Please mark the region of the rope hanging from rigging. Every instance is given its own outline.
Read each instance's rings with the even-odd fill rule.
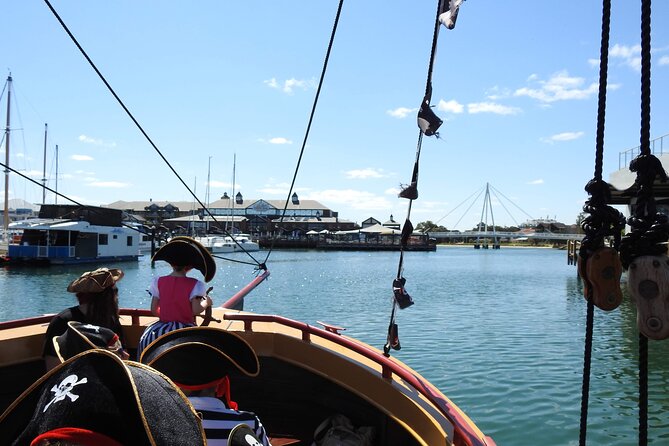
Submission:
[[[667,242],[669,238],[669,218],[657,211],[653,188],[656,180],[666,182],[668,177],[659,159],[652,154],[650,149],[651,55],[651,0],[641,0],[641,102],[640,153],[630,164],[629,169],[637,174],[633,185],[627,192],[636,196],[628,223],[632,230],[623,237],[621,244],[621,256],[623,265],[628,271],[628,288],[637,309],[639,378],[638,384],[639,390],[638,406],[639,412],[638,445],[648,444],[648,339],[661,340],[669,338],[669,256],[667,256]]]
[[[641,0],[641,106],[640,155],[630,162],[629,170],[636,173],[635,183],[623,194],[633,196],[632,215],[626,220],[632,230],[622,238],[620,234],[625,221],[620,222],[618,216],[605,203],[609,201],[610,187],[601,178],[604,112],[608,39],[610,15],[610,0],[604,0],[602,27],[602,47],[600,71],[600,100],[599,104],[595,177],[585,188],[592,195],[583,209],[591,214],[582,224],[586,234],[580,251],[579,271],[584,282],[584,289],[588,303],[581,412],[580,445],[585,445],[594,304],[605,310],[615,309],[622,298],[618,283],[614,286],[612,278],[619,280],[621,269],[628,270],[628,284],[633,300],[637,307],[637,324],[639,331],[639,445],[647,445],[648,377],[648,362],[647,339],[666,339],[669,335],[669,262],[666,243],[669,238],[669,219],[657,211],[653,190],[656,179],[666,182],[668,178],[660,161],[650,152],[650,38],[651,0]],[[613,248],[603,247],[604,237],[613,237]],[[621,252],[618,261],[617,249]]]
[[[578,270],[584,285],[584,295],[587,302],[586,327],[582,381],[581,413],[579,435],[579,446],[585,446],[586,440],[593,330],[594,322],[594,306],[606,311],[610,311],[618,307],[623,299],[620,287],[620,278],[622,270],[618,253],[621,234],[625,221],[621,213],[607,204],[610,200],[610,186],[602,179],[608,60],[608,49],[609,45],[611,0],[603,0],[602,13],[598,102],[594,177],[585,185],[585,191],[590,195],[582,210],[589,215],[583,220],[582,225],[585,235],[579,251]],[[613,238],[613,246],[605,246],[606,238]]]
[[[388,357],[391,349],[400,350],[401,346],[399,338],[398,326],[395,321],[396,309],[404,309],[414,304],[413,300],[405,288],[406,280],[402,275],[404,252],[407,246],[414,227],[410,220],[412,201],[418,198],[418,181],[420,154],[423,140],[423,135],[439,137],[438,130],[443,122],[434,112],[430,104],[432,93],[432,75],[440,26],[441,23],[448,29],[453,29],[457,19],[459,8],[463,0],[438,0],[437,5],[437,12],[434,27],[432,45],[426,83],[425,93],[417,115],[417,123],[419,131],[415,160],[411,180],[408,185],[404,186],[398,196],[409,200],[407,216],[401,232],[400,249],[400,255],[397,274],[392,284],[393,294],[392,307],[387,334],[387,341],[383,348],[384,354]]]

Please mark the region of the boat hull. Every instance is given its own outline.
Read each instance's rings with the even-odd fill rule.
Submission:
[[[232,397],[241,407],[258,413],[275,444],[310,444],[317,426],[334,413],[343,413],[358,426],[373,426],[375,433],[375,443],[392,446],[479,445],[495,445],[494,441],[482,434],[468,417],[444,395],[416,372],[400,361],[386,357],[378,350],[354,339],[300,322],[272,315],[261,315],[216,307],[213,316],[220,320],[209,325],[235,332],[254,348],[260,359],[260,374],[252,379],[235,372],[231,373]],[[45,371],[41,355],[45,331],[51,315],[26,320],[0,323],[0,379],[14,383],[0,390],[0,411],[4,410],[16,397]],[[126,342],[132,353],[145,327],[156,319],[146,310],[124,309],[121,316]]]

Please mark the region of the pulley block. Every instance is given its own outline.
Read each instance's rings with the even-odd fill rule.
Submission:
[[[585,259],[579,256],[578,263],[578,267],[579,273],[584,283],[584,294],[587,299],[590,289],[592,289],[592,301],[595,306],[605,311],[610,311],[616,309],[622,301],[623,296],[620,286],[620,280],[622,272],[622,267],[618,253],[614,248],[608,247],[600,247]]]
[[[637,309],[637,326],[639,331],[649,339],[660,340],[669,338],[669,257],[665,254],[655,256],[641,256],[633,260],[628,270],[628,286]]]

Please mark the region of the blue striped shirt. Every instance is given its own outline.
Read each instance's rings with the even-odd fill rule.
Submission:
[[[188,398],[197,412],[201,415],[203,428],[204,428],[208,446],[227,446],[227,440],[231,431],[236,425],[244,423],[251,427],[260,441],[265,446],[271,446],[264,428],[257,416],[252,412],[232,410],[226,407],[223,401],[217,398],[211,397],[200,397],[192,396]]]

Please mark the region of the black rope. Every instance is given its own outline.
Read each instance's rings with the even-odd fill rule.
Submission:
[[[48,0],[43,0],[70,38],[116,100],[132,121],[156,152],[190,194],[211,218],[215,222],[219,222],[209,209],[196,195],[182,178],[171,164],[162,153],[138,121],[130,111],[91,59]],[[254,258],[252,254],[244,249],[233,237],[231,237],[236,244],[253,260],[255,265],[260,265],[260,262]],[[231,236],[231,234],[224,228],[225,235]]]
[[[640,332],[639,335],[639,399],[638,403],[639,413],[639,446],[645,446],[648,442],[648,338]]]
[[[651,0],[642,0],[641,5],[641,111],[640,146],[640,155],[650,159],[654,158],[650,151],[651,73]],[[639,332],[639,397],[638,406],[639,412],[638,416],[639,430],[638,442],[640,446],[645,446],[648,442],[648,338]],[[655,203],[652,194],[652,185],[656,176],[656,172],[647,172],[652,176],[652,180],[648,180],[650,184],[648,195],[644,197],[647,203]],[[665,217],[664,222],[664,234],[659,231],[654,232],[652,239],[667,241],[667,222]],[[662,244],[657,251],[666,252],[666,245]],[[655,214],[653,205],[648,210]]]
[[[640,140],[640,150],[641,154],[650,155],[650,119],[651,107],[650,103],[651,99],[651,0],[642,0],[641,3],[641,96],[641,117]]]
[[[652,154],[650,149],[651,75],[651,0],[641,0],[641,104],[640,153],[630,164],[629,169],[637,174],[634,185],[629,189],[636,194],[636,201],[633,212],[627,222],[633,230],[623,238],[621,245],[621,258],[624,268],[628,267],[635,258],[644,255],[661,255],[667,252],[666,242],[669,238],[669,219],[657,211],[653,192],[655,179],[659,177],[664,183],[669,179],[659,159]]]
[[[410,220],[412,204],[418,195],[418,181],[420,158],[424,129],[419,129],[414,165],[410,184],[399,195],[409,199],[406,219],[402,229],[399,258],[396,278],[393,281],[393,296],[391,313],[387,333],[387,340],[383,350],[385,355],[389,357],[390,347],[399,350],[398,328],[395,322],[396,308],[403,309],[414,303],[404,287],[406,279],[402,277],[404,257],[404,252],[414,228]],[[434,25],[432,42],[426,80],[425,92],[418,116],[420,120],[423,113],[435,120],[429,124],[425,134],[438,136],[437,129],[441,122],[430,110],[430,104],[432,92],[432,75],[440,26],[439,17],[443,1],[438,0]],[[436,128],[429,128],[436,124]]]
[[[0,161],[0,166],[8,171],[13,173],[19,176],[28,181],[33,183],[42,188],[54,194],[83,208],[90,208],[90,211],[95,214],[102,215],[102,212],[95,210],[97,209],[92,208],[54,190],[40,182],[37,181],[27,176],[5,164]],[[133,226],[122,223],[122,226],[135,231],[142,234],[147,234],[146,232],[139,229]]]
[[[343,5],[343,0],[340,0],[334,22],[327,50],[322,69],[316,93],[310,114],[297,163],[282,213],[279,221],[283,222],[296,180],[304,153],[313,120],[324,80],[329,60],[335,37]],[[277,239],[275,234],[264,262],[267,262]]]
[[[581,411],[579,437],[579,445],[584,446],[586,443],[587,423],[589,396],[590,375],[591,365],[592,342],[593,334],[594,304],[592,301],[592,293],[590,290],[587,302],[586,327],[586,331],[584,357],[584,362],[582,380],[582,388]]]
[[[603,163],[604,137],[606,110],[606,98],[608,63],[608,55],[610,28],[611,0],[603,0],[602,11],[598,104],[594,177],[586,184],[585,189],[590,196],[582,209],[589,214],[581,223],[585,234],[579,250],[579,262],[585,265],[592,253],[604,246],[605,237],[613,237],[615,250],[619,247],[621,234],[625,221],[621,213],[607,204],[610,198],[610,186],[602,179]],[[584,446],[586,442],[589,395],[594,317],[593,287],[590,283],[586,272],[587,268],[579,268],[586,291],[587,310],[586,317],[586,332],[584,344],[584,357],[579,438],[579,445]]]

